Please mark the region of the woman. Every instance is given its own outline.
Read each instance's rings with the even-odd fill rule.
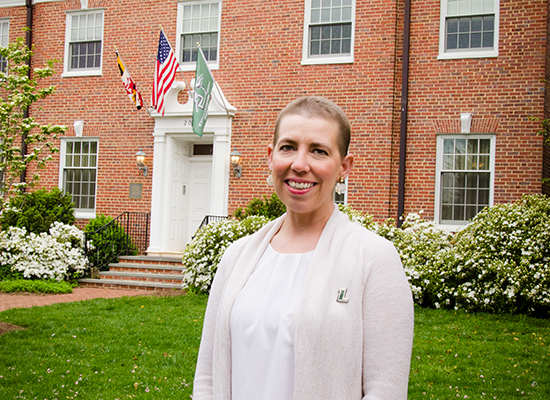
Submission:
[[[212,399],[253,400],[342,400],[371,399],[406,400],[413,332],[413,307],[411,293],[398,254],[389,242],[349,220],[333,203],[333,188],[341,185],[352,169],[354,157],[347,153],[350,137],[350,125],[343,111],[330,101],[319,97],[306,97],[295,100],[282,110],[276,121],[273,142],[268,147],[269,178],[277,194],[287,207],[287,213],[255,233],[236,242],[225,251],[213,283],[207,308],[194,385],[194,400]]]

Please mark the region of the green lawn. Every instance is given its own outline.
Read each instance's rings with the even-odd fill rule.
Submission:
[[[0,313],[0,321],[22,326],[28,329],[8,333],[0,337],[0,399],[148,399],[189,399],[207,296],[191,295],[173,297],[127,297],[119,299],[100,299],[28,309],[12,309]],[[409,394],[409,399],[550,399],[550,321],[533,319],[521,316],[495,315],[417,309],[415,334]]]

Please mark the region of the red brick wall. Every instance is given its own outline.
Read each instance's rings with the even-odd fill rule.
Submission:
[[[355,63],[330,65],[301,65],[304,12],[304,0],[259,1],[255,0],[227,0],[222,2],[220,69],[212,71],[227,99],[238,110],[232,125],[232,144],[243,154],[243,176],[230,179],[229,212],[248,203],[252,198],[272,193],[265,183],[267,172],[266,148],[271,139],[274,121],[279,110],[296,97],[315,94],[325,96],[343,107],[352,122],[352,151],[356,156],[355,168],[350,177],[349,202],[354,208],[371,213],[379,220],[396,216],[399,136],[400,87],[403,0],[356,0]],[[524,193],[540,192],[542,152],[536,124],[527,120],[529,116],[543,116],[544,92],[540,79],[544,77],[547,2],[542,0],[516,1],[501,0],[499,58],[437,60],[439,33],[439,0],[416,0],[412,2],[408,151],[405,212],[423,210],[428,217],[433,216],[436,133],[457,131],[460,112],[473,112],[472,132],[493,132],[497,135],[496,202],[510,201]],[[124,211],[150,211],[153,143],[153,121],[144,110],[137,111],[124,92],[116,67],[115,45],[149,106],[159,29],[161,24],[171,44],[175,46],[177,1],[133,0],[125,1],[90,1],[89,7],[99,6],[105,9],[103,75],[99,77],[61,77],[62,63],[56,65],[56,75],[45,83],[57,86],[57,94],[41,103],[42,110],[32,108],[39,121],[70,126],[67,136],[75,136],[72,126],[75,120],[84,120],[84,136],[99,137],[98,213],[117,215]],[[33,62],[36,67],[53,58],[64,60],[65,11],[81,8],[78,0],[35,4],[33,40],[37,50]],[[11,9],[0,8],[0,15],[10,14],[12,38],[25,23],[25,6]],[[58,185],[59,159],[57,155],[42,176],[41,183],[49,187]],[[135,164],[134,153],[141,147],[149,157],[149,176],[141,176]],[[129,182],[143,182],[143,199],[128,199]],[[188,82],[193,78],[194,72],[184,72]]]
[[[473,112],[471,133],[496,133],[495,203],[512,201],[525,193],[540,193],[542,156],[541,139],[537,134],[537,123],[528,120],[529,116],[542,117],[544,101],[544,89],[541,79],[545,76],[546,26],[547,2],[540,0],[520,1],[500,0],[500,27],[499,56],[495,58],[438,60],[440,6],[437,0],[412,1],[408,132],[407,151],[405,211],[412,212],[423,210],[428,218],[433,217],[435,186],[435,165],[436,133],[460,133],[460,112]],[[397,183],[397,169],[391,181]],[[394,136],[399,141],[397,130]],[[392,193],[396,196],[395,188]]]
[[[542,190],[545,195],[550,195],[550,136],[548,136],[543,149],[543,179],[547,179],[543,184]],[[550,119],[550,89],[550,65],[550,41],[547,40],[546,47],[545,81],[546,85],[545,97],[544,118],[546,119]],[[547,38],[550,38],[550,3],[547,4],[547,23],[546,27],[547,31]]]

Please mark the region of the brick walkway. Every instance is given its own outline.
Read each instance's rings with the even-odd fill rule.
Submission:
[[[100,298],[114,298],[128,296],[150,295],[155,292],[140,290],[125,290],[94,288],[84,288],[73,288],[73,293],[67,294],[47,294],[13,293],[6,293],[0,292],[0,312],[12,308],[27,308],[35,306],[43,306],[58,303],[70,302]]]

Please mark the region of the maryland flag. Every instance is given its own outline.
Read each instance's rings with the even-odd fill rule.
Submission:
[[[117,51],[116,50],[117,61],[121,76],[121,79],[124,85],[124,87],[128,95],[139,111],[143,106],[143,101],[142,97],[130,75],[127,70]]]

